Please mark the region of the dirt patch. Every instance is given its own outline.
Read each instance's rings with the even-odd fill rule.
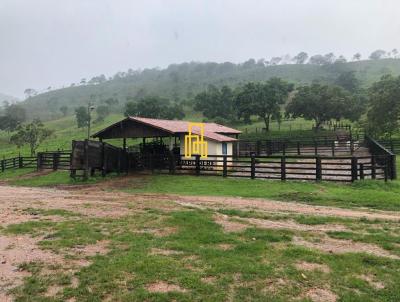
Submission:
[[[148,228],[137,231],[139,233],[149,233],[157,237],[163,237],[171,235],[177,232],[177,228],[173,227],[167,227],[165,228],[160,228],[150,229]]]
[[[50,286],[47,290],[45,294],[46,297],[53,297],[57,295],[63,288],[62,287],[57,285],[52,285],[54,286]]]
[[[79,279],[76,277],[72,277],[71,280],[71,287],[73,288],[77,288],[79,285]]]
[[[218,224],[222,226],[225,232],[240,232],[244,230],[249,227],[249,225],[242,223],[230,220],[229,216],[221,214],[215,214],[214,217],[214,221]]]
[[[209,276],[201,278],[201,281],[207,284],[214,284],[216,282],[217,278],[214,276]]]
[[[310,299],[314,302],[336,302],[337,300],[337,296],[331,291],[327,289],[317,288],[313,288],[306,292],[305,297],[306,297]]]
[[[296,263],[295,266],[298,270],[309,271],[320,271],[324,273],[330,273],[330,269],[327,265],[323,264],[314,263],[306,262],[298,262],[300,263]]]
[[[18,177],[16,178],[20,180],[27,179],[31,179],[36,177],[45,176],[54,172],[55,171],[48,169],[50,170],[42,170],[36,171],[22,175]]]
[[[400,257],[396,256],[381,248],[375,245],[371,244],[356,242],[349,240],[342,240],[330,238],[326,236],[322,238],[318,238],[318,241],[309,241],[297,236],[293,238],[293,244],[304,246],[308,248],[318,249],[318,250],[329,253],[341,254],[342,253],[366,253],[372,255],[381,257],[385,257],[395,259],[400,259]]]
[[[385,284],[383,282],[377,281],[375,277],[370,275],[362,275],[358,277],[365,281],[372,287],[376,289],[380,290],[385,288]]]
[[[147,200],[143,199],[139,196],[120,192],[106,192],[97,187],[70,191],[46,188],[35,188],[4,186],[0,186],[0,225],[4,226],[11,223],[18,223],[37,219],[43,215],[31,215],[23,210],[34,207],[45,210],[58,209],[70,211],[90,217],[111,218],[121,217],[138,211],[142,211],[147,208],[158,209],[166,211],[171,211],[182,208],[178,205],[170,201],[158,200]],[[166,230],[164,234],[167,234],[171,230]],[[164,235],[162,231],[160,231],[160,236]]]
[[[161,249],[156,248],[152,248],[150,254],[155,255],[164,255],[162,256],[179,255],[184,253],[180,251],[171,250]]]
[[[88,257],[86,256],[104,255],[108,253],[109,251],[108,246],[110,242],[107,240],[103,240],[90,245],[78,246],[74,247],[70,252],[71,252],[75,255],[83,256]]]
[[[20,285],[23,277],[29,276],[29,273],[20,269],[19,266],[24,263],[37,262],[43,262],[47,264],[61,264],[63,260],[62,256],[43,250],[39,249],[36,244],[41,238],[35,238],[35,239],[25,236],[12,237],[0,235],[0,294],[5,295],[6,291],[11,288]]]
[[[326,216],[354,218],[364,218],[373,220],[378,219],[387,220],[400,221],[400,213],[396,213],[387,211],[358,210],[337,208],[324,206],[316,206],[293,202],[286,202],[263,199],[253,198],[228,197],[214,196],[185,196],[169,194],[156,194],[140,194],[141,198],[149,200],[153,199],[174,201],[179,204],[185,206],[204,206],[212,208],[219,208],[224,207],[238,209],[255,209],[264,211],[281,213],[282,212],[290,212],[294,214],[300,214]]]
[[[234,246],[231,244],[218,244],[217,247],[219,249],[225,251],[233,249]]]
[[[184,289],[177,285],[173,284],[166,283],[166,282],[161,281],[159,282],[153,283],[146,286],[146,289],[150,292],[157,292],[161,293],[174,292],[186,292],[186,289]]]
[[[265,283],[265,286],[262,291],[267,294],[275,293],[280,290],[281,290],[288,285],[288,281],[284,279],[280,278],[270,278],[272,279],[267,279]]]
[[[291,220],[270,220],[254,218],[241,218],[239,219],[254,225],[261,228],[274,229],[287,229],[301,231],[316,231],[320,232],[335,231],[344,231],[349,230],[345,226],[337,224],[315,225],[309,225],[299,224]]]

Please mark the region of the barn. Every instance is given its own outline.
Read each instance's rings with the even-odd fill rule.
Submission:
[[[97,138],[101,141],[109,139],[123,139],[123,149],[129,151],[131,146],[127,146],[127,139],[133,139],[141,138],[140,151],[143,153],[164,153],[168,151],[172,151],[176,154],[185,155],[185,137],[188,133],[191,122],[187,121],[169,120],[130,116],[92,135],[93,138]],[[234,155],[237,144],[235,144],[241,131],[215,123],[202,123],[204,126],[203,136],[208,148],[207,149],[209,155]],[[193,127],[192,132],[199,135],[200,131],[197,127]]]

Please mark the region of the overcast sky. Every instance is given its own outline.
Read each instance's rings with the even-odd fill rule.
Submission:
[[[109,76],[129,68],[165,67],[172,63],[191,61],[241,62],[251,58],[266,58],[305,51],[311,54],[332,52],[350,57],[356,52],[361,52],[366,57],[370,52],[379,48],[387,50],[400,47],[400,1],[395,0],[228,0],[65,0],[0,0],[0,92],[22,97],[24,88],[44,89],[49,86],[58,87],[103,73]]]

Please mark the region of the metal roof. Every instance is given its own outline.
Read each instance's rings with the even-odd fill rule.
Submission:
[[[172,134],[179,134],[188,133],[189,121],[171,120],[137,117],[130,116],[123,120],[124,121],[130,120],[134,121],[168,132]],[[241,131],[215,123],[204,123],[204,136],[212,140],[223,142],[232,142],[237,140],[226,135],[239,134],[241,133]],[[118,127],[122,121],[120,121],[94,134],[93,137],[101,136],[102,133],[107,130],[114,127]],[[196,134],[200,134],[198,127],[193,127],[192,132]]]

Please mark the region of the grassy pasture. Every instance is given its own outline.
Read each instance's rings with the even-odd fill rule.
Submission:
[[[237,232],[227,232],[212,218],[218,213],[208,210],[178,208],[172,211],[150,208],[137,212],[132,204],[125,216],[116,218],[91,218],[64,211],[52,211],[50,215],[58,215],[64,219],[59,222],[52,222],[46,219],[48,213],[42,210],[28,209],[41,215],[38,221],[12,224],[1,231],[8,236],[28,235],[33,236],[48,235],[38,243],[42,249],[70,257],[74,257],[71,252],[76,246],[88,246],[101,242],[108,242],[106,253],[85,257],[91,264],[72,272],[55,265],[49,266],[45,263],[31,262],[20,265],[20,270],[31,272],[31,276],[25,278],[23,284],[10,291],[18,301],[65,301],[73,298],[78,301],[210,301],[311,301],[315,289],[317,295],[327,298],[335,297],[342,301],[395,301],[400,299],[398,284],[400,280],[400,260],[359,253],[327,253],[293,244],[294,237],[316,240],[322,235],[293,230],[260,228],[252,226]],[[341,224],[351,229],[350,233],[325,233],[329,237],[362,242],[374,242],[391,252],[400,239],[394,223],[375,221],[345,220],[320,217],[316,223],[311,217],[284,216],[268,216],[270,220],[286,221],[296,219],[304,224]],[[239,217],[262,217],[261,213],[220,210],[233,221]],[[155,235],[150,230],[170,229],[174,231],[162,236]],[[59,290],[49,296],[52,288]],[[375,227],[383,225],[385,230]]]

